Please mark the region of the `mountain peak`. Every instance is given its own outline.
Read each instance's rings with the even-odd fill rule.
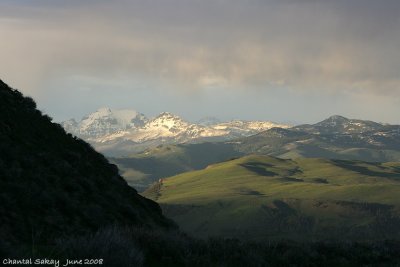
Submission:
[[[163,125],[169,127],[167,128],[171,128],[171,127],[183,124],[185,124],[181,126],[187,126],[188,122],[187,124],[183,119],[176,115],[169,112],[163,112],[161,113],[151,121],[151,123],[153,126],[158,125]]]
[[[165,117],[169,117],[178,118],[180,117],[176,115],[169,112],[163,112],[159,114],[156,118]]]
[[[183,122],[184,120],[180,117],[177,115],[173,114],[169,112],[162,112],[151,121],[156,122],[169,122],[167,121]]]
[[[347,123],[350,121],[348,118],[338,115],[334,115],[320,122],[315,124],[315,126],[333,127],[335,127],[342,124]]]
[[[349,119],[343,116],[339,115],[332,115],[334,116],[330,116],[327,120],[334,121],[349,121]]]
[[[108,107],[100,107],[102,108],[98,108],[95,113],[102,113],[107,114],[112,112],[112,110]]]
[[[93,138],[110,134],[123,130],[129,129],[137,127],[141,127],[147,122],[147,118],[142,114],[134,110],[129,109],[119,110],[114,110],[107,107],[103,107],[98,109],[94,112],[86,116],[78,123],[71,120],[62,123],[64,127],[70,132],[77,135],[89,137]]]
[[[365,120],[353,119],[349,119],[339,115],[334,115],[318,123],[309,126],[309,130],[303,127],[299,127],[307,131],[312,131],[322,133],[341,133],[345,134],[354,133],[361,133],[379,129],[383,126],[381,124],[374,122]]]

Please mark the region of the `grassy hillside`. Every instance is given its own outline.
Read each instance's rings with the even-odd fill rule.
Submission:
[[[144,195],[158,201],[161,205],[166,215],[176,221],[184,231],[199,237],[214,236],[235,237],[247,240],[276,240],[280,239],[311,240],[370,240],[400,238],[398,230],[400,226],[400,163],[368,163],[364,162],[307,158],[289,159],[281,159],[269,156],[252,155],[209,166],[205,169],[186,173],[164,179],[147,190]]]
[[[50,244],[57,238],[94,231],[109,225],[126,225],[152,228],[171,227],[171,222],[162,216],[160,207],[154,202],[141,196],[122,179],[116,166],[111,164],[88,144],[66,133],[60,125],[52,123],[50,118],[36,109],[36,104],[31,98],[25,97],[19,92],[10,88],[0,80],[0,216],[1,220],[0,235],[0,248],[4,244],[20,248]]]
[[[237,157],[243,154],[235,150],[230,144],[222,143],[203,143],[201,144],[186,144],[176,145],[158,146],[157,148],[148,150],[142,153],[125,158],[110,158],[111,162],[117,164],[120,170],[122,175],[129,184],[141,192],[150,186],[151,184],[159,179],[185,172],[204,168],[212,163],[223,161],[233,157]]]

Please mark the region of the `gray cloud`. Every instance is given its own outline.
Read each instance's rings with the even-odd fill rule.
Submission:
[[[315,91],[363,93],[371,96],[375,95],[398,94],[400,90],[400,1],[377,1],[287,1],[192,0],[104,1],[43,1],[6,1],[0,2],[0,57],[3,62],[0,67],[3,78],[22,88],[30,88],[32,94],[46,94],[49,84],[66,83],[77,76],[100,81],[137,80],[165,88],[174,88],[181,92],[192,92],[210,88],[270,90],[282,88],[303,92]]]

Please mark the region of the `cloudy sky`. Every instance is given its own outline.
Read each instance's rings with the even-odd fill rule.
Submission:
[[[335,0],[331,1],[297,0],[122,0],[115,1],[103,0],[1,0],[0,5],[0,78],[10,85],[35,98],[40,108],[58,121],[73,117],[78,118],[103,106],[115,108],[131,108],[151,116],[163,111],[170,111],[190,120],[196,120],[205,116],[216,116],[222,119],[253,119],[283,122],[315,122],[333,114],[392,123],[400,123],[400,0]]]

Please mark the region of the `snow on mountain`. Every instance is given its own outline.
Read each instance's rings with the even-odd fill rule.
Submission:
[[[163,112],[155,118],[151,120],[144,126],[144,130],[147,131],[153,132],[157,132],[161,135],[172,136],[179,132],[183,130],[189,130],[188,127],[192,125],[183,120],[179,117],[170,113],[167,112]]]
[[[147,146],[153,146],[164,143],[181,143],[207,141],[222,141],[229,140],[234,138],[248,136],[275,127],[280,127],[287,128],[287,125],[276,124],[271,122],[255,121],[241,121],[237,120],[229,122],[221,122],[215,118],[209,119],[207,123],[203,124],[188,122],[177,116],[166,111],[151,119],[147,119],[144,115],[133,110],[114,110],[107,108],[102,108],[85,117],[79,122],[72,119],[62,123],[63,127],[69,132],[74,134],[88,141],[96,148],[101,151],[106,153],[112,150],[124,150],[124,153],[132,152],[137,148],[143,149]]]
[[[249,136],[258,133],[275,127],[284,128],[288,128],[288,125],[279,124],[267,121],[250,121],[236,120],[232,120],[234,121],[220,123],[215,125],[209,126],[214,129],[226,131],[232,138],[235,137]]]
[[[121,131],[143,126],[147,121],[147,119],[144,115],[133,110],[112,110],[109,108],[99,108],[96,112],[92,113],[85,117],[78,123],[73,119],[67,121],[62,123],[63,127],[68,131],[72,133],[82,137],[91,140],[103,136],[115,133]]]
[[[205,117],[197,121],[196,120],[196,124],[204,126],[208,126],[215,125],[221,123],[221,122],[218,118],[210,116],[209,117]]]
[[[339,133],[343,134],[364,133],[364,132],[375,131],[381,129],[385,125],[371,121],[366,120],[350,119],[338,115],[334,115],[322,121],[312,125],[307,124],[295,126],[293,129],[295,129],[315,134]]]
[[[167,112],[164,112],[149,121],[141,127],[127,131],[122,131],[102,137],[97,141],[104,142],[108,142],[116,139],[133,141],[139,143],[157,139],[164,141],[169,140],[175,142],[173,143],[179,142],[183,143],[195,139],[220,136],[226,135],[226,131],[210,128],[195,124],[192,124],[184,120],[177,116]]]

